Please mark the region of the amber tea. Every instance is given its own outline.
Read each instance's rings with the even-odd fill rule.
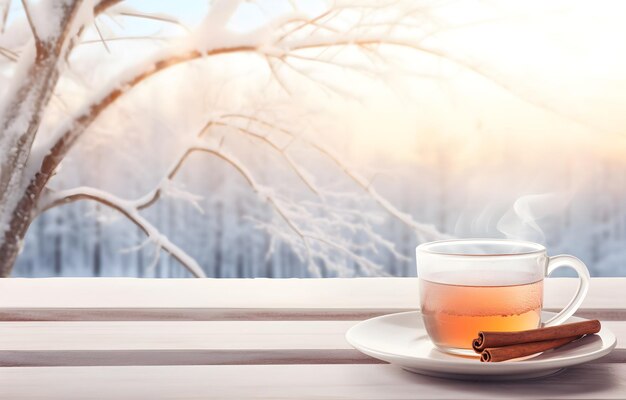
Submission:
[[[440,283],[422,279],[420,286],[420,290],[422,301],[422,311],[425,327],[433,343],[441,348],[471,349],[472,340],[479,331],[516,331],[536,328],[540,326],[543,292],[543,280],[504,285],[476,286]]]

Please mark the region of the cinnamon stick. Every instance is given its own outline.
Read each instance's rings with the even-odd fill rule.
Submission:
[[[482,351],[480,361],[483,362],[499,362],[526,356],[556,348],[576,340],[582,337],[582,335],[576,336],[549,340],[534,342],[523,343],[500,347],[491,348],[487,348]]]
[[[587,334],[592,334],[600,331],[601,325],[598,320],[591,320],[587,321],[565,324],[556,326],[523,331],[509,332],[492,332],[484,331],[478,333],[478,338],[474,339],[472,343],[473,349],[478,353],[482,353],[484,349],[515,345],[523,343],[540,342],[581,336]]]

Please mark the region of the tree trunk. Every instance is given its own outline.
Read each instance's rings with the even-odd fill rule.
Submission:
[[[11,150],[0,162],[0,225],[4,229],[0,244],[0,276],[8,276],[20,250],[26,232],[35,215],[35,207],[40,194],[51,174],[38,174],[33,178],[24,175],[26,163],[45,108],[53,92],[59,77],[59,63],[71,46],[66,45],[72,24],[83,1],[75,0],[62,6],[62,12],[52,16],[48,22],[59,27],[57,34],[42,41],[36,34],[36,27],[31,27],[33,31],[35,55],[32,50],[25,52],[18,67],[21,71],[14,79],[14,86],[8,90],[9,100],[0,119],[0,146]],[[30,182],[27,188],[22,192],[24,182]]]
[[[0,277],[6,277],[10,275],[12,268],[19,253],[27,230],[36,215],[36,206],[43,188],[47,182],[48,177],[42,174],[38,173],[36,177],[28,187],[25,193],[21,198],[11,215],[9,225],[4,234],[3,240],[0,244]]]

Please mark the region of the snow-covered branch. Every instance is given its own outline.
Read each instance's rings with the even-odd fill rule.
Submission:
[[[264,187],[257,182],[248,168],[232,154],[226,152],[222,149],[204,146],[190,148],[186,154],[190,154],[194,152],[203,152],[217,157],[233,167],[245,180],[258,196],[269,204],[301,242],[304,251],[302,257],[308,266],[310,273],[320,276],[314,260],[318,259],[327,260],[327,251],[317,249],[313,245],[314,243],[337,250],[350,260],[365,268],[368,274],[385,274],[380,267],[351,249],[350,244],[339,242],[334,239],[327,239],[322,235],[304,229],[295,221],[303,216],[303,210],[295,204],[290,205],[284,201],[270,189]],[[335,225],[343,225],[346,221],[333,221]],[[308,221],[314,221],[315,217],[309,215]],[[297,249],[296,245],[291,247]]]
[[[166,251],[192,274],[196,277],[206,277],[202,269],[195,260],[179,247],[173,243],[139,213],[132,203],[104,191],[88,187],[78,187],[78,188],[60,191],[51,193],[46,200],[48,201],[43,207],[43,211],[61,205],[81,200],[88,200],[95,201],[117,211],[141,229],[156,246]]]
[[[232,154],[216,147],[197,144],[188,148],[170,171],[166,179],[173,178],[186,160],[194,153],[202,153],[211,155],[225,162],[235,169],[259,198],[269,204],[298,239],[304,251],[302,256],[312,273],[319,276],[314,260],[321,260],[330,265],[332,261],[320,245],[339,252],[355,263],[362,266],[368,274],[384,274],[379,266],[353,250],[350,241],[341,241],[324,238],[324,233],[308,231],[300,227],[296,220],[307,213],[301,207],[287,202],[271,190],[258,183],[248,168]],[[156,246],[168,252],[195,276],[200,277],[205,275],[195,260],[158,231],[147,219],[140,214],[140,210],[154,203],[163,189],[163,181],[155,190],[138,200],[125,200],[99,189],[84,187],[53,192],[49,190],[39,212],[44,212],[54,207],[81,200],[93,200],[117,211],[140,228]],[[376,235],[372,236],[376,243],[383,243],[390,251],[395,252],[394,247]],[[331,224],[340,224],[349,227],[349,223],[335,220]],[[334,266],[345,274],[351,272],[344,267]],[[354,225],[354,229],[362,229]],[[300,246],[294,246],[295,251]],[[292,241],[287,237],[286,242]]]
[[[322,143],[302,135],[296,135],[287,129],[255,116],[243,114],[226,114],[222,117],[225,121],[236,119],[250,122],[256,124],[262,128],[269,129],[283,134],[288,136],[294,140],[299,140],[310,146],[329,159],[349,178],[362,189],[368,193],[380,206],[400,221],[413,229],[422,241],[427,241],[444,239],[451,237],[441,232],[440,232],[432,225],[420,223],[414,220],[412,216],[399,210],[379,193],[368,180],[357,171],[342,160],[342,158],[334,151]],[[244,128],[231,122],[222,124],[232,127],[242,132],[271,143],[274,148],[278,147],[267,135],[263,135],[256,133],[249,128]],[[299,166],[298,169],[303,176],[309,175]],[[306,180],[307,184],[310,184],[310,180]]]
[[[33,40],[25,44],[15,63],[15,72],[4,94],[3,108],[0,112],[0,257],[0,275],[5,275],[17,256],[22,239],[30,223],[38,197],[49,177],[39,173],[35,176],[25,176],[26,165],[31,158],[31,149],[43,116],[62,72],[61,67],[77,37],[97,13],[118,2],[120,0],[99,0],[95,6],[93,1],[68,0],[63,2],[40,2],[34,7],[24,2],[27,19],[33,35]],[[15,49],[3,49],[2,53],[9,58],[17,54]]]
[[[283,63],[302,74],[286,61],[292,53],[295,57],[305,57],[297,54],[300,50],[345,46],[353,46],[364,48],[369,45],[389,45],[406,47],[440,57],[448,57],[445,52],[425,47],[417,40],[408,40],[391,36],[386,32],[366,35],[361,33],[355,33],[350,29],[339,30],[331,25],[325,26],[319,21],[331,14],[326,12],[317,17],[307,19],[300,13],[296,12],[282,16],[255,31],[244,34],[237,34],[229,31],[223,27],[238,4],[237,0],[214,3],[210,12],[201,26],[189,36],[187,45],[167,48],[150,58],[122,73],[117,77],[73,116],[53,135],[44,160],[35,158],[31,161],[36,165],[41,165],[41,173],[48,175],[56,168],[67,152],[87,128],[97,119],[100,114],[124,94],[145,80],[162,71],[174,66],[201,58],[236,53],[256,53],[268,61],[268,67],[281,86],[289,93],[288,87],[282,80],[274,65],[274,61]],[[318,34],[310,35],[301,29],[312,25]],[[337,88],[331,87],[333,91],[348,95],[346,91],[341,91]],[[294,34],[302,34],[293,39]],[[323,82],[315,81],[323,85],[328,85]],[[314,79],[306,74],[307,79]]]

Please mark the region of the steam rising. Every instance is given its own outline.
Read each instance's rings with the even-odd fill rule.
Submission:
[[[544,243],[546,238],[544,232],[539,224],[542,219],[551,215],[556,215],[566,207],[569,202],[571,196],[561,193],[549,193],[545,194],[535,194],[522,196],[515,201],[512,208],[503,215],[499,220],[497,224],[497,230],[510,239],[525,240]]]

